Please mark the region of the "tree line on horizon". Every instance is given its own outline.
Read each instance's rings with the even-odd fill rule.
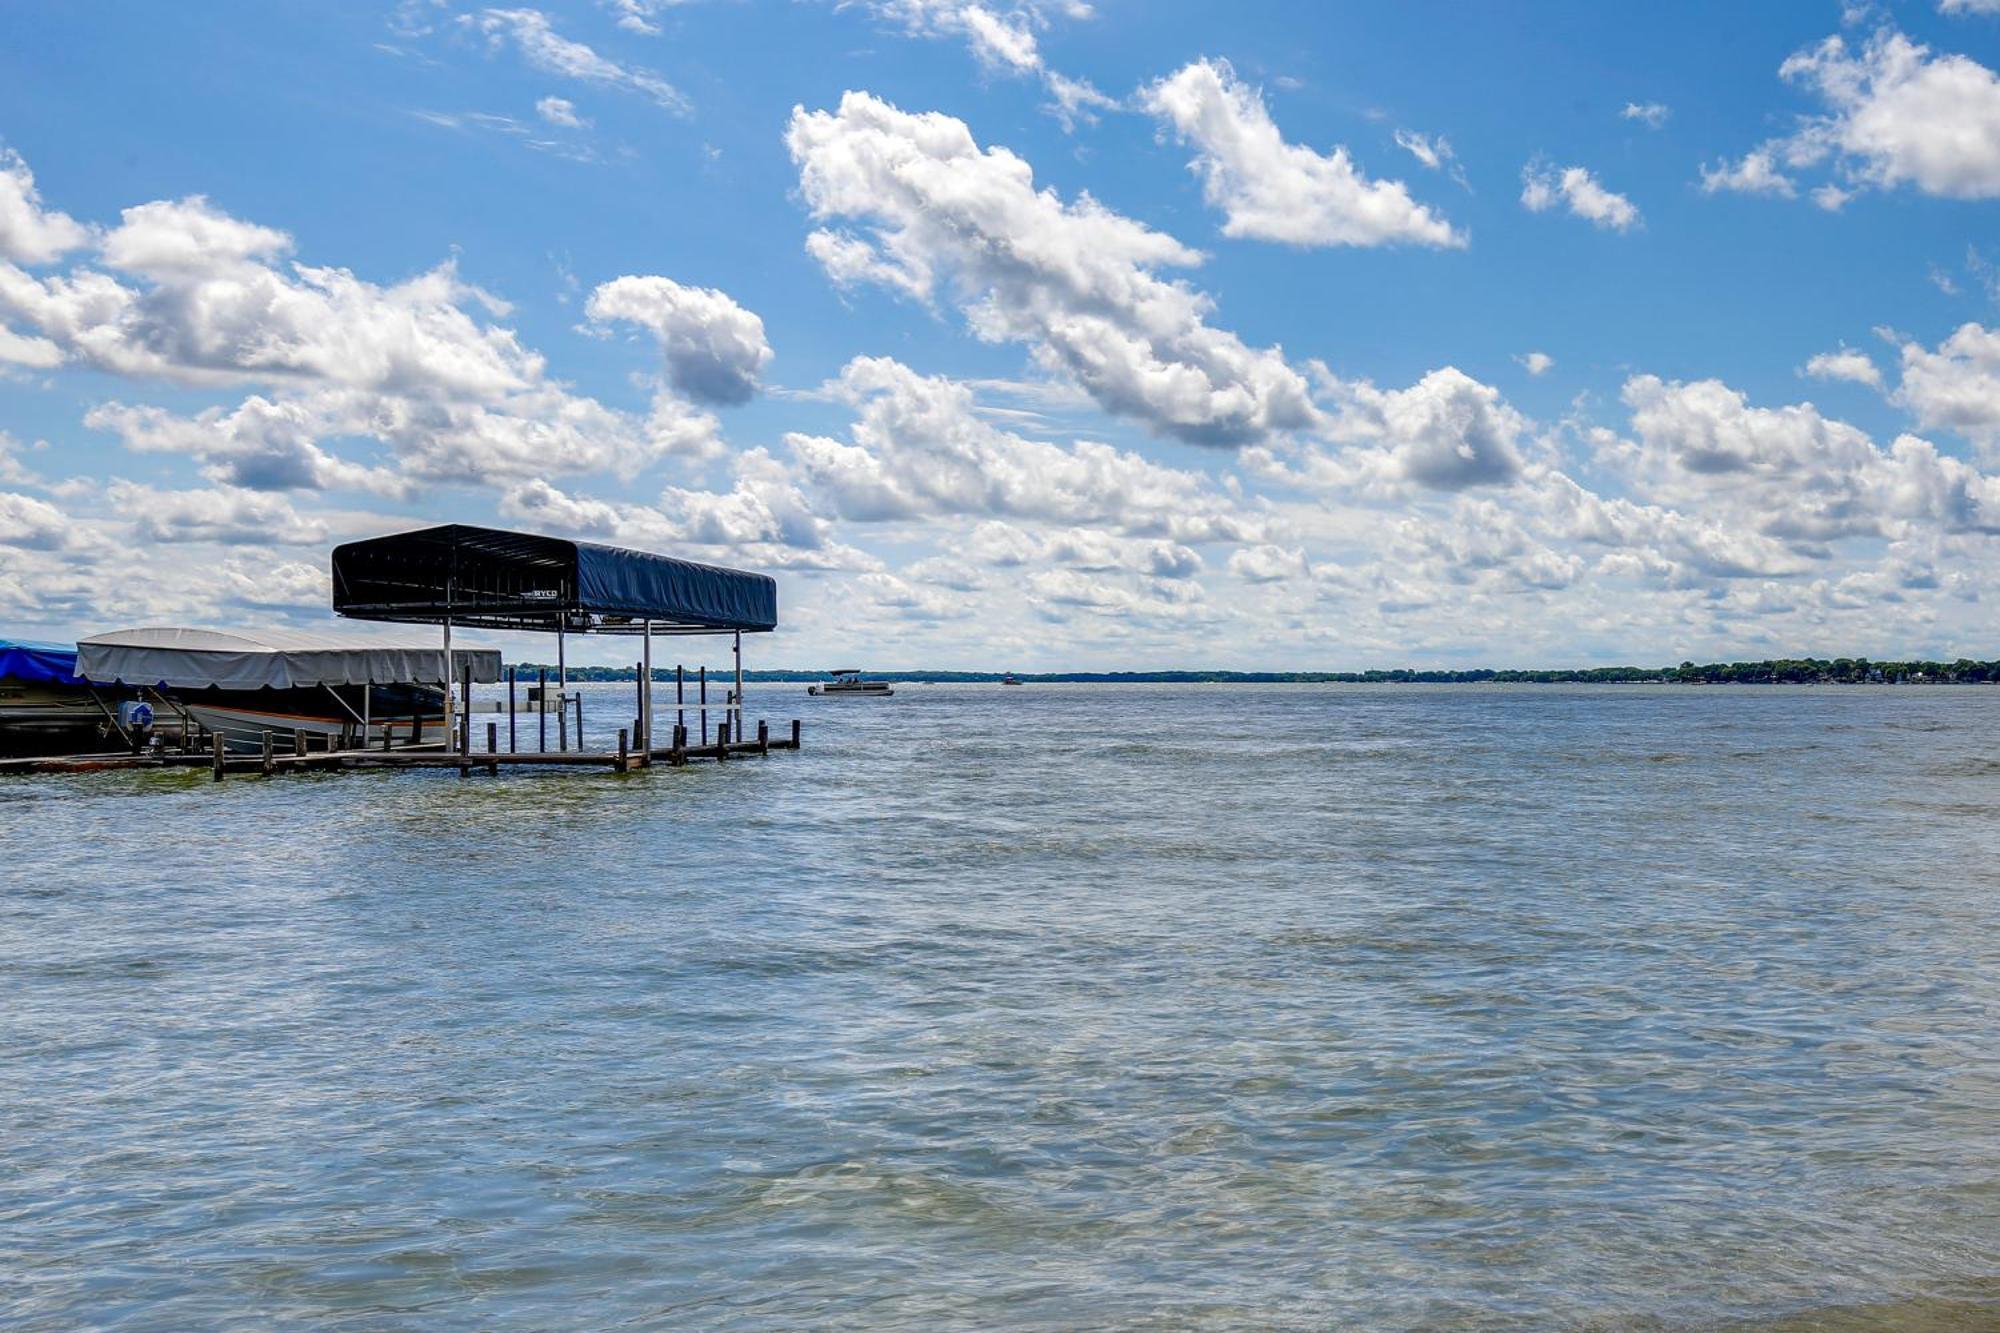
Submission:
[[[1651,667],[1621,666],[1563,669],[1374,669],[1356,672],[1187,670],[1017,673],[1017,678],[1028,683],[1161,683],[1552,684],[1758,684],[1983,683],[2000,681],[2000,662],[1961,658],[1951,662],[1923,660],[1892,661],[1842,657],[1831,659],[1803,658]],[[933,683],[996,683],[1009,673],[998,671],[913,670],[869,673],[882,680]],[[825,679],[828,672],[791,669],[745,670],[744,680],[761,683],[808,683]],[[637,667],[570,666],[570,681],[633,681]],[[519,663],[512,666],[522,678],[544,670],[555,676],[554,664]],[[710,674],[711,692],[727,689],[733,675],[720,669]],[[672,682],[675,668],[654,667],[655,681]],[[692,689],[696,673],[689,669],[686,680]]]

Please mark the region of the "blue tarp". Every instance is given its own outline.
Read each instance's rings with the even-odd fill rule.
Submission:
[[[76,675],[77,652],[74,646],[50,642],[6,639],[0,639],[0,678],[10,678],[31,683],[81,684]]]

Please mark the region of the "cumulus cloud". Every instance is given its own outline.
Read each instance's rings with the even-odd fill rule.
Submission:
[[[1071,525],[1086,524],[1123,535],[1168,538],[1178,543],[1247,540],[1262,526],[1236,499],[1220,491],[1201,473],[1171,468],[1104,444],[1084,440],[1067,446],[1029,439],[1000,429],[977,415],[971,389],[955,380],[924,376],[887,358],[856,358],[828,390],[854,405],[858,415],[849,442],[794,432],[785,440],[813,489],[825,496],[832,511],[855,521],[874,522],[954,515],[1037,520]]]
[[[71,543],[72,526],[66,516],[50,502],[19,493],[0,492],[0,546],[41,550],[60,550]]]
[[[889,283],[907,292],[948,287],[974,333],[985,340],[1026,342],[1042,365],[1073,380],[1107,410],[1132,417],[1156,431],[1199,444],[1235,445],[1309,424],[1316,418],[1306,383],[1277,349],[1250,349],[1238,336],[1207,324],[1211,301],[1184,285],[1159,278],[1157,269],[1198,264],[1200,254],[1083,196],[1067,204],[1050,189],[1036,189],[1030,165],[1004,148],[980,148],[963,122],[938,113],[909,114],[865,93],[849,92],[836,112],[794,110],[787,136],[805,200],[818,219],[842,218],[872,227],[872,238],[832,233],[809,248],[841,278]]]
[[[550,379],[544,359],[498,322],[506,303],[462,281],[450,262],[400,283],[381,287],[342,269],[295,263],[286,233],[233,217],[198,196],[130,207],[98,246],[102,266],[41,277],[0,262],[0,320],[18,326],[0,350],[43,367],[76,363],[132,380],[256,390],[234,407],[210,406],[186,414],[112,399],[90,412],[85,424],[114,433],[133,450],[186,452],[203,461],[215,482],[257,490],[352,488],[403,496],[425,481],[498,485],[523,475],[606,470],[624,476],[667,454],[702,455],[716,449],[717,422],[672,392],[661,392],[645,415],[616,410]],[[617,316],[661,321],[672,378],[721,399],[739,392],[768,354],[756,318],[716,293],[679,288],[686,309],[670,319],[666,298],[620,310]],[[395,466],[346,460],[329,446],[350,440],[386,444]],[[710,327],[688,308],[714,316]]]
[[[1287,549],[1270,543],[1243,548],[1233,553],[1228,562],[1228,570],[1232,575],[1250,582],[1267,583],[1310,578],[1310,567],[1302,548]]]
[[[1989,68],[1963,55],[1938,53],[1886,27],[1857,49],[1837,35],[1786,59],[1779,75],[1816,95],[1828,108],[1822,113],[1801,118],[1795,131],[1761,145],[1735,167],[1722,167],[1719,188],[1749,188],[1788,196],[1792,191],[1778,164],[1798,169],[1831,164],[1841,183],[1828,182],[1811,192],[1819,206],[1837,210],[1856,189],[1910,186],[1930,195],[1967,199],[2000,198],[2000,80]]]
[[[1580,166],[1557,169],[1540,162],[1532,162],[1523,169],[1522,204],[1531,211],[1542,213],[1562,203],[1571,214],[1607,230],[1625,231],[1640,223],[1639,209],[1624,195],[1606,189],[1590,171]]]
[[[555,31],[546,14],[533,9],[485,9],[478,14],[461,16],[460,22],[487,36],[494,47],[511,43],[526,64],[540,72],[640,94],[673,114],[686,115],[691,109],[686,97],[657,74],[644,68],[623,65],[604,56],[586,44],[563,37]]]
[[[1856,426],[1823,416],[1809,403],[1770,408],[1752,407],[1744,394],[1714,379],[1684,383],[1641,374],[1628,380],[1622,394],[1631,411],[1637,446],[1627,460],[1636,484],[1671,503],[1696,505],[1748,528],[1804,548],[1845,538],[1906,535],[1904,525],[1931,525],[1950,532],[2000,532],[2000,483],[1916,436],[1900,436],[1885,452]]]
[[[29,265],[50,263],[87,242],[88,230],[65,214],[44,207],[29,165],[11,149],[0,149],[0,261]]]
[[[1530,351],[1515,358],[1526,370],[1530,376],[1539,377],[1555,366],[1554,358],[1543,351]]]
[[[1727,192],[1774,195],[1791,198],[1796,192],[1795,183],[1778,168],[1773,153],[1766,148],[1748,153],[1734,164],[1725,162],[1712,167],[1704,165],[1701,170],[1701,189],[1706,193]]]
[[[1621,118],[1638,122],[1650,129],[1660,129],[1671,116],[1671,109],[1666,104],[1658,102],[1641,103],[1628,102],[1620,112]]]
[[[1843,347],[1837,351],[1816,354],[1808,360],[1801,373],[1813,378],[1857,383],[1880,389],[1883,377],[1874,362],[1864,353],[1854,349]]]
[[[1894,399],[1914,413],[1921,425],[1959,431],[1990,452],[2000,453],[2000,331],[1974,323],[1966,323],[1931,350],[1911,341],[1901,347],[1901,377]]]
[[[1139,104],[1197,151],[1191,168],[1201,177],[1207,202],[1225,212],[1224,235],[1306,246],[1412,244],[1459,248],[1465,236],[1411,196],[1402,181],[1367,179],[1342,146],[1325,155],[1284,140],[1257,90],[1240,83],[1226,60],[1199,60],[1144,89]],[[1442,160],[1435,146],[1424,143],[1432,159]]]
[[[317,545],[326,541],[329,531],[322,521],[302,517],[290,501],[275,494],[228,487],[199,490],[168,490],[120,482],[108,492],[113,505],[132,519],[135,531],[147,541],[167,543],[201,542],[228,545]]]
[[[748,401],[757,391],[759,376],[772,357],[761,319],[718,290],[684,286],[661,276],[624,276],[596,287],[586,303],[587,318],[600,325],[620,320],[636,323],[652,331],[660,341],[670,384],[688,399],[704,404],[738,404]]]

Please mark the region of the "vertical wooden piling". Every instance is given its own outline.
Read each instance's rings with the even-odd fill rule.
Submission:
[[[767,721],[760,719],[757,732],[757,737],[760,753],[766,757],[769,753],[769,737]]]
[[[267,729],[262,732],[261,742],[262,754],[262,775],[269,777],[275,772],[275,738],[273,732]]]
[[[698,698],[700,706],[700,729],[706,745],[709,734],[708,719],[706,705],[707,701],[706,680],[706,668],[704,664],[698,670]]]
[[[685,707],[685,679],[684,666],[677,664],[675,669],[677,717],[676,721],[678,726],[684,729],[686,724]]]
[[[684,766],[687,762],[686,754],[687,730],[684,723],[677,723],[674,728],[672,740],[674,752],[670,762],[676,766]]]
[[[546,752],[547,729],[546,725],[547,709],[547,669],[542,667],[539,671],[537,691],[538,752]]]
[[[509,753],[518,753],[516,711],[516,668],[509,666],[507,673],[508,703],[508,727]]]
[[[800,749],[801,729],[801,720],[795,717],[791,722],[791,747],[795,750]]]
[[[489,756],[497,756],[497,722],[488,722],[487,727],[487,752]],[[489,776],[498,776],[498,762],[490,759],[487,768]]]
[[[576,747],[580,750],[585,748],[584,714],[581,694],[579,693],[575,698],[575,729]]]
[[[624,729],[620,729],[618,735],[618,749],[614,767],[616,772],[624,773],[629,771],[628,743],[628,732]]]
[[[225,744],[224,737],[219,731],[212,735],[212,773],[213,781],[220,782],[224,780],[225,772]]]
[[[567,752],[568,748],[568,699],[560,692],[558,698],[558,738],[560,751]]]

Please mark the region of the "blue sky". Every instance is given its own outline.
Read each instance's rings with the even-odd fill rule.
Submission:
[[[1200,5],[942,0],[613,1],[535,8],[416,1],[385,5],[7,6],[0,31],[0,624],[55,638],[141,622],[323,622],[331,543],[438,520],[487,521],[650,547],[775,573],[786,626],[757,656],[771,663],[1042,667],[1512,665],[1840,652],[1995,655],[1982,600],[2000,526],[2000,237],[2000,5]]]

